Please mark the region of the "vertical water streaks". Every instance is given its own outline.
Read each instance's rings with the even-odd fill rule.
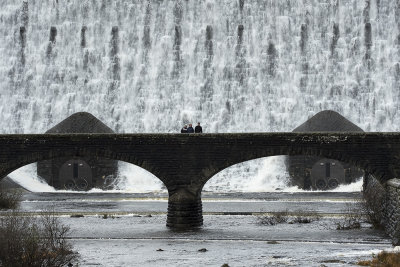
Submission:
[[[378,17],[379,18],[381,11],[381,0],[376,0],[377,13]]]
[[[205,82],[201,89],[201,97],[202,95],[201,103],[204,103],[208,101],[212,101],[213,91],[213,83],[214,71],[212,67],[214,54],[213,47],[213,29],[211,25],[207,25],[206,29],[206,33],[205,48],[206,53],[203,65],[203,78]]]
[[[20,59],[21,69],[23,69],[24,68],[26,63],[25,50],[27,42],[26,30],[25,26],[21,26],[20,29],[19,34],[20,52]]]
[[[94,9],[95,9],[96,5],[93,5],[93,8],[92,5],[89,1],[90,0],[84,0],[86,1],[82,1],[81,11],[81,15],[83,20],[85,24],[90,23],[88,20],[90,17],[90,12],[91,8]]]
[[[239,11],[240,21],[242,22],[244,18],[244,10],[245,0],[239,0]]]
[[[332,29],[332,39],[330,45],[330,60],[331,64],[329,69],[328,78],[328,86],[330,86],[330,95],[331,97],[335,95],[341,95],[342,91],[342,83],[343,83],[341,75],[342,75],[342,68],[341,70],[339,63],[338,65],[339,58],[339,54],[337,50],[338,41],[340,37],[340,29],[338,24],[334,22]]]
[[[139,67],[140,71],[139,75],[136,80],[135,89],[135,111],[138,115],[142,117],[144,113],[146,106],[146,101],[145,96],[149,89],[149,68],[151,68],[150,63],[150,55],[152,48],[152,37],[151,33],[152,13],[153,9],[152,2],[150,0],[143,2],[144,6],[143,31],[141,42],[142,43],[140,51],[140,61],[141,63]],[[139,121],[136,125],[137,130],[143,130],[143,124]]]
[[[365,24],[364,31],[364,42],[365,48],[364,63],[366,67],[367,71],[366,76],[367,74],[367,87],[369,87],[370,83],[370,74],[372,66],[372,57],[371,55],[373,42],[372,44],[372,31],[371,22],[370,24],[369,22]]]
[[[237,30],[237,42],[235,50],[236,58],[236,63],[235,70],[236,78],[244,94],[245,93],[247,89],[245,85],[246,81],[247,73],[246,74],[247,69],[246,54],[246,49],[244,43],[243,45],[244,31],[244,26],[242,25],[238,25]]]
[[[394,77],[395,75],[394,82],[394,86],[397,91],[397,99],[400,99],[400,62],[396,62],[394,68]],[[397,103],[397,108],[399,108],[400,103],[398,100]]]
[[[19,41],[20,49],[19,54],[18,75],[17,79],[15,83],[15,90],[14,94],[18,95],[18,91],[21,92],[24,86],[25,67],[26,61],[25,50],[27,42],[26,30],[25,26],[21,26],[19,30]],[[22,133],[22,127],[21,114],[26,108],[28,102],[22,97],[20,97],[16,105],[14,113],[14,117],[13,119],[15,124],[15,128],[17,133]],[[26,85],[24,94],[26,98],[29,94],[29,87]]]
[[[243,12],[244,4],[245,0],[239,0],[239,9],[241,13]]]
[[[82,65],[83,70],[86,71],[88,70],[89,57],[89,53],[87,49],[86,50],[87,44],[86,36],[87,26],[82,26],[81,31],[81,36],[80,45],[83,52],[83,56]]]
[[[340,10],[340,0],[333,0],[333,5],[332,3],[333,11],[334,20],[339,20]]]
[[[86,36],[87,26],[82,26],[81,31],[81,36],[80,34],[81,38],[80,45],[82,49],[86,48],[87,42],[86,44],[87,40],[86,42]]]
[[[205,45],[207,60],[208,58],[207,65],[209,67],[211,65],[213,56],[214,55],[213,48],[213,29],[211,25],[207,25],[206,30],[206,38]]]
[[[395,0],[397,1],[395,7],[395,16],[394,14],[395,22],[396,22],[399,36],[400,36],[400,0]]]
[[[109,2],[108,0],[102,0],[100,8],[100,15],[102,20],[105,21],[109,21],[110,13],[110,11],[108,7],[107,6]]]
[[[57,23],[59,22],[60,18],[59,6],[59,2],[60,1],[56,0],[52,3],[55,3],[52,5],[54,5],[56,10],[55,15],[56,13],[56,19],[55,19]]]
[[[115,118],[103,112],[102,106],[108,106],[107,97],[111,82],[120,77],[120,83],[114,107],[125,107],[126,114],[138,114],[135,118],[121,113],[121,123],[124,131],[138,131],[137,125],[144,121],[160,121],[158,125],[145,122],[147,129],[162,132],[175,130],[172,124],[180,118],[181,100],[185,99],[190,113],[204,117],[208,109],[196,110],[199,99],[210,97],[212,120],[218,124],[223,122],[224,109],[230,114],[229,122],[221,127],[222,131],[262,130],[251,118],[265,119],[266,110],[271,110],[271,122],[263,130],[289,130],[298,122],[323,108],[342,109],[344,115],[364,127],[370,122],[371,130],[377,129],[378,121],[373,117],[364,118],[364,114],[373,114],[373,98],[377,98],[377,108],[385,113],[393,102],[388,95],[396,95],[399,77],[397,64],[400,52],[400,0],[379,0],[379,21],[377,15],[377,1],[339,0],[230,1],[226,0],[179,1],[129,0],[110,1],[106,0],[89,0],[49,1],[7,0],[3,5],[0,33],[3,38],[0,46],[3,56],[0,60],[0,88],[15,88],[19,66],[25,63],[22,86],[29,88],[29,97],[36,98],[22,114],[22,119],[34,109],[36,114],[26,119],[25,129],[39,132],[49,127],[46,117],[47,104],[61,107],[52,109],[54,120],[62,120],[66,112],[80,111],[84,107],[100,114],[112,128],[116,125]],[[119,28],[120,70],[113,69],[110,41],[114,24]],[[93,100],[85,102],[80,81],[84,81],[86,76],[90,78],[86,86]],[[1,114],[3,122],[12,117],[13,112],[3,100]],[[239,105],[235,101],[243,95],[251,105]],[[67,94],[76,95],[76,101],[70,103],[63,98]],[[137,104],[142,96],[145,112],[140,114]],[[57,26],[53,36],[49,39],[49,26]],[[386,123],[382,129],[391,130],[397,122],[392,124]],[[369,79],[373,85],[369,92],[364,88]],[[1,89],[2,95],[18,91]],[[331,98],[328,92],[333,86],[336,92]],[[57,4],[61,15],[56,19]],[[40,129],[29,127],[40,123]],[[321,36],[326,28],[325,41]],[[15,130],[5,126],[7,132]],[[40,97],[47,94],[50,100]],[[171,88],[176,88],[174,97]],[[247,88],[247,93],[239,91]],[[366,105],[366,97],[371,105]],[[13,67],[10,72],[10,61]]]
[[[147,1],[145,5],[145,13],[143,26],[142,47],[141,61],[140,76],[137,82],[136,87],[137,95],[142,98],[145,84],[145,80],[147,77],[149,65],[149,52],[152,46],[151,33],[151,22],[152,8],[151,1]],[[140,110],[144,110],[144,105],[143,101],[140,101]]]
[[[63,83],[62,77],[61,77],[56,65],[56,60],[57,54],[56,47],[57,29],[54,25],[50,29],[49,41],[47,46],[46,55],[47,62],[46,63],[46,68],[44,76],[45,81],[45,85],[48,92],[46,92],[45,115],[46,120],[48,125],[52,124],[54,116],[52,110],[52,104],[56,101],[59,96],[59,92],[60,84]]]
[[[22,27],[25,27],[25,29],[28,29],[29,21],[29,6],[28,1],[24,1],[22,4],[21,17],[21,21]]]
[[[174,36],[173,55],[173,61],[174,63],[172,73],[172,78],[179,78],[180,72],[181,72],[182,62],[181,54],[182,34],[182,30],[181,25],[175,25],[174,30]]]
[[[274,87],[273,83],[277,73],[278,65],[278,51],[273,41],[271,39],[267,45],[263,47],[261,58],[262,58],[261,63],[262,64],[261,69],[262,92],[262,97],[266,103],[271,101],[271,96],[274,92]],[[269,113],[271,105],[267,105],[268,113]]]
[[[268,64],[267,71],[270,78],[274,78],[276,74],[277,70],[278,58],[278,52],[273,42],[271,40],[268,45],[267,52],[267,56]]]
[[[46,52],[47,59],[50,60],[54,57],[54,48],[56,44],[57,30],[58,29],[54,26],[52,26],[50,30],[50,34],[49,41]]]
[[[370,12],[371,4],[371,0],[365,0],[365,6],[363,11],[364,23],[369,23],[370,21]]]
[[[119,86],[120,82],[120,68],[119,47],[119,30],[118,26],[113,26],[111,32],[110,50],[109,54],[110,66],[111,82],[108,93],[108,96],[110,103],[114,103],[115,97],[116,99],[117,90]]]
[[[396,46],[397,44],[397,49],[398,59],[400,62],[400,0],[395,0],[397,1],[395,7],[395,22],[397,25],[397,37],[395,41]]]
[[[174,24],[176,25],[180,25],[182,21],[183,15],[183,11],[182,0],[176,0],[173,9],[173,16]]]
[[[303,93],[305,91],[307,86],[308,80],[309,65],[308,60],[308,41],[309,37],[308,32],[308,25],[306,24],[302,24],[301,27],[300,38],[300,42],[301,70],[302,76],[301,74],[300,83],[300,89]]]
[[[182,67],[181,49],[182,39],[182,29],[181,25],[183,14],[182,6],[182,2],[180,1],[176,1],[173,9],[174,21],[175,26],[174,27],[174,36],[173,55],[173,59],[174,65],[173,63],[172,78],[176,80],[178,80],[179,79]]]
[[[331,57],[337,57],[337,53],[336,48],[340,35],[340,31],[339,26],[337,23],[334,23],[333,28],[332,38],[330,47]]]
[[[167,3],[165,2],[157,2],[157,6],[156,10],[157,10],[155,17],[155,20],[154,33],[155,35],[154,40],[157,44],[161,39],[162,37],[166,35],[166,18],[167,16],[166,11],[167,13],[166,7]]]
[[[397,90],[398,99],[400,99],[400,0],[396,0],[395,9],[395,21],[397,28],[397,36],[395,40],[395,44],[397,52],[397,58],[394,68],[395,83],[395,87]]]
[[[151,3],[152,2],[148,1],[146,7],[145,15],[144,19],[143,32],[142,42],[144,50],[147,51],[148,51],[151,46],[151,38],[150,34],[151,20],[151,12],[152,8]],[[144,61],[146,61],[148,56],[146,52],[143,56]]]

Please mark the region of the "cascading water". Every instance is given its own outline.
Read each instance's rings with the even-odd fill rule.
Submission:
[[[400,0],[248,0],[144,1],[122,0],[65,0],[3,0],[0,15],[0,94],[0,117],[1,133],[42,133],[74,112],[88,111],[119,133],[153,132],[178,132],[184,123],[201,121],[205,132],[259,132],[290,131],[319,111],[327,109],[335,110],[367,131],[399,131],[400,67]],[[249,167],[254,173],[263,164],[267,165],[259,170],[271,169],[271,163],[278,167],[276,172],[284,172],[282,160],[272,159],[239,165],[240,171],[228,171],[211,180],[208,189],[219,187],[235,190],[244,190],[242,179]],[[269,170],[254,176],[252,185],[263,182],[266,176],[275,176]]]

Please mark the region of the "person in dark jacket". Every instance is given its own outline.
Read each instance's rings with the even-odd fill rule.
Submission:
[[[198,122],[198,124],[195,128],[195,133],[202,133],[202,127],[200,126],[200,122]]]
[[[187,125],[183,125],[185,126],[181,129],[181,133],[188,133]]]
[[[189,127],[187,129],[187,133],[194,133],[194,128],[193,130],[192,124],[189,124]]]

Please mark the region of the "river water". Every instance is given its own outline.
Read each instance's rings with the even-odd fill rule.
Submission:
[[[226,262],[230,266],[320,266],[353,266],[357,261],[371,258],[372,254],[385,250],[392,250],[391,241],[383,232],[372,229],[368,223],[362,222],[360,229],[346,230],[336,230],[337,224],[342,222],[349,214],[357,211],[356,204],[361,197],[361,192],[276,192],[254,193],[203,193],[204,226],[200,230],[182,231],[174,231],[166,227],[167,196],[165,192],[153,193],[85,193],[46,192],[24,194],[20,210],[32,213],[39,213],[44,210],[54,210],[64,224],[69,225],[71,229],[70,239],[75,248],[80,254],[80,266],[220,266]],[[274,225],[263,224],[263,217],[281,212],[288,212],[289,218],[287,222]],[[317,214],[320,218],[309,223],[299,223],[293,222],[297,215],[312,218]]]

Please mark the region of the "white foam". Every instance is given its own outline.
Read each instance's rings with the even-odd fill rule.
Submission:
[[[120,173],[114,184],[114,189],[110,190],[105,190],[98,188],[91,189],[88,193],[131,193],[137,193],[158,192],[163,191],[163,184],[158,178],[141,168],[131,164],[121,162],[119,163]],[[16,170],[8,175],[11,179],[26,189],[33,192],[39,192],[82,193],[82,191],[61,190],[57,190],[53,187],[47,184],[47,182],[42,179],[37,175],[36,168],[36,164],[31,164]]]
[[[138,192],[142,193],[162,191],[164,187],[162,182],[155,176],[149,172],[139,167],[129,163],[119,162],[119,167],[120,171],[119,176],[116,181],[114,185],[115,190],[121,192],[119,191],[128,192]],[[90,191],[97,191],[101,189],[93,189]]]
[[[37,177],[36,170],[36,164],[34,163],[35,164],[30,164],[21,168],[18,169],[8,175],[13,181],[17,183],[24,188],[30,191],[35,192],[53,192],[57,191],[53,187],[49,185],[38,176]]]

